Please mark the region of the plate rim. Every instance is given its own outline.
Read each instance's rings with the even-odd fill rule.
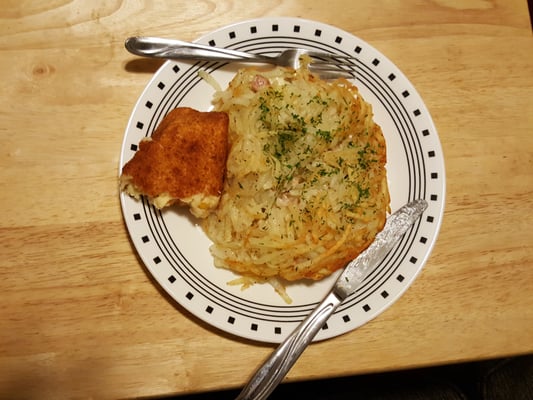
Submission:
[[[410,93],[420,100],[420,105],[424,110],[437,145],[435,149],[440,157],[437,157],[440,164],[440,177],[441,187],[438,214],[434,216],[436,222],[433,232],[433,238],[428,245],[419,265],[414,274],[410,279],[408,284],[401,286],[393,301],[385,302],[382,306],[372,317],[361,324],[352,326],[346,330],[330,335],[325,335],[317,340],[328,339],[351,331],[375,318],[401,298],[407,289],[414,283],[430,256],[437,240],[442,223],[446,201],[446,184],[445,163],[442,148],[435,124],[422,98],[415,87],[397,66],[381,52],[360,38],[337,27],[320,22],[301,18],[285,17],[267,17],[250,19],[232,23],[218,28],[199,37],[195,42],[209,44],[209,39],[234,28],[252,24],[282,23],[287,24],[307,24],[336,32],[340,32],[363,43],[369,50],[380,55],[380,60],[385,61],[395,68],[396,72],[400,74],[408,84]],[[128,196],[120,192],[121,207],[130,237],[146,269],[158,283],[180,306],[185,308],[189,313],[217,329],[235,336],[259,342],[278,343],[291,332],[287,331],[285,335],[262,337],[232,330],[228,330],[228,326],[217,320],[203,318],[180,301],[173,293],[166,282],[152,270],[146,261],[132,237],[133,233],[125,213],[126,209],[125,203]],[[125,130],[121,148],[119,164],[119,175],[126,158],[124,149],[127,144],[128,133],[135,120],[135,112],[160,75],[172,65],[177,64],[172,61],[166,61],[153,75],[136,101]]]

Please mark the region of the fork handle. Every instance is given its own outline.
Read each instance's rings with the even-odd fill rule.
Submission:
[[[314,310],[279,346],[256,372],[235,400],[262,400],[267,398],[282,380],[328,319],[341,303],[341,299],[331,291],[326,297]]]
[[[147,37],[137,36],[126,39],[125,44],[126,49],[131,53],[140,56],[154,58],[160,58],[177,60],[190,59],[206,61],[212,61],[227,62],[238,61],[268,63],[272,63],[271,57],[232,50],[182,41],[178,40],[153,37]]]

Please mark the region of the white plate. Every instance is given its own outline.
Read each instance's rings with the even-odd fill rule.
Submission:
[[[430,115],[418,93],[398,68],[382,54],[365,42],[349,33],[322,23],[292,18],[265,18],[234,24],[212,32],[199,39],[199,43],[247,51],[274,54],[288,47],[301,47],[356,56],[354,81],[365,99],[373,105],[376,121],[383,128],[388,150],[388,174],[391,196],[391,207],[394,211],[409,200],[425,198],[430,205],[420,221],[410,230],[359,290],[345,301],[318,334],[316,340],[326,339],[352,330],[371,320],[396,301],[415,279],[425,263],[435,242],[442,219],[445,196],[445,173],[443,156],[438,136]],[[171,209],[160,212],[143,201],[136,201],[121,193],[123,214],[132,240],[146,267],[164,289],[182,306],[196,317],[223,331],[248,339],[276,343],[283,340],[329,291],[337,275],[315,283],[303,282],[289,285],[287,290],[294,303],[288,305],[267,285],[257,285],[243,291],[226,283],[236,277],[232,272],[215,268],[208,249],[210,242],[194,219],[185,210]],[[236,71],[239,65],[201,62],[166,62],[149,82],[133,111],[126,130],[121,152],[120,169],[134,154],[141,139],[150,135],[164,116],[174,107],[187,106],[201,110],[210,110],[213,89],[196,75],[200,68],[207,69],[224,88]]]

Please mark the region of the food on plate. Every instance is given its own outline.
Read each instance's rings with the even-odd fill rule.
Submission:
[[[346,79],[325,81],[310,73],[305,66],[297,70],[280,67],[268,69],[244,68],[237,73],[226,90],[216,92],[213,103],[216,111],[229,115],[229,149],[223,190],[218,206],[200,223],[213,244],[210,249],[216,265],[237,272],[252,283],[280,278],[290,281],[302,279],[320,280],[339,269],[365,249],[383,227],[389,210],[389,195],[386,172],[386,145],[381,128],[374,122],[371,105],[362,98],[356,87]]]
[[[204,218],[217,206],[222,192],[228,148],[228,115],[223,112],[202,112],[186,107],[180,107],[171,111],[164,118],[150,137],[143,139],[139,144],[139,148],[131,160],[124,165],[120,179],[121,190],[138,199],[142,194],[155,206],[160,209],[173,204],[184,204],[189,206],[191,213],[200,218]]]

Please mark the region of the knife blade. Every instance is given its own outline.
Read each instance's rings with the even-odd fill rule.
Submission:
[[[354,293],[364,280],[380,263],[388,253],[408,230],[419,218],[427,207],[427,202],[422,199],[409,202],[387,218],[384,228],[378,233],[370,246],[356,258],[348,263],[330,291],[324,299],[279,346],[254,374],[235,400],[259,400],[266,399],[281,381],[328,319],[343,301],[349,296]]]

